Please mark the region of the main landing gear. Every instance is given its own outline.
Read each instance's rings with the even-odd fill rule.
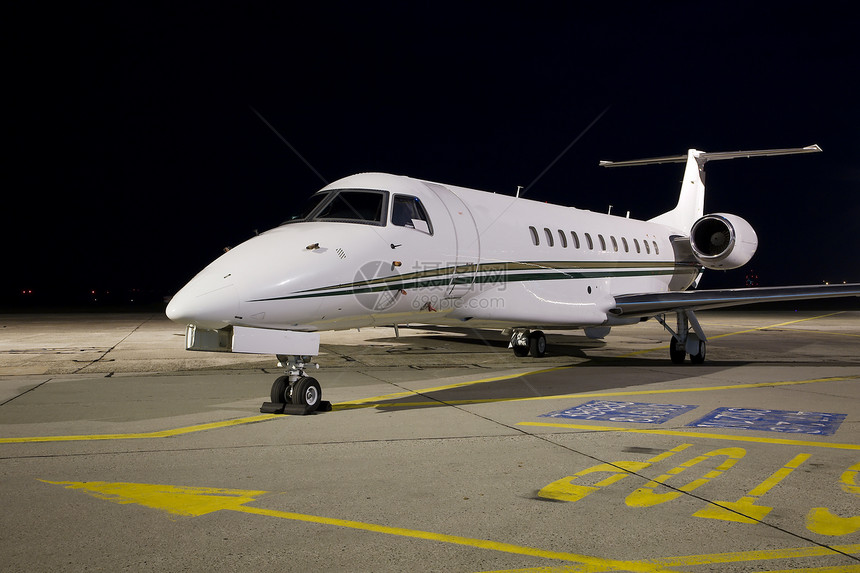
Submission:
[[[512,330],[510,343],[509,347],[513,349],[515,355],[519,357],[531,356],[537,358],[543,357],[546,352],[546,338],[543,332],[539,330],[531,331],[528,329],[518,328]]]
[[[260,410],[262,413],[295,414],[304,415],[318,411],[331,411],[331,402],[323,401],[320,384],[315,378],[307,376],[305,370],[311,357],[303,356],[292,356],[278,355],[279,365],[286,367],[286,373],[275,380],[272,386],[270,396],[271,402],[264,403]]]
[[[700,364],[705,361],[706,351],[706,337],[693,311],[689,310],[680,310],[676,313],[677,317],[676,331],[669,326],[665,319],[665,315],[655,317],[660,323],[672,336],[669,349],[670,359],[675,364],[682,364],[689,353],[691,363]]]

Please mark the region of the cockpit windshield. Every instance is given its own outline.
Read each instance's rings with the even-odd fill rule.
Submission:
[[[311,213],[328,197],[329,193],[327,192],[321,192],[315,194],[306,200],[306,202],[300,206],[298,206],[282,224],[285,224],[293,222],[306,221]]]
[[[356,189],[344,189],[317,193],[310,198],[306,204],[282,224],[297,222],[321,221],[346,222],[384,226],[387,209],[388,193],[384,191]]]

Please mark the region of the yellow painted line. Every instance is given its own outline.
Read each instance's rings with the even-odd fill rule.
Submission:
[[[484,403],[550,400],[578,398],[587,398],[671,394],[695,392],[702,392],[773,387],[860,379],[860,374],[854,375],[828,377],[794,381],[784,381],[738,384],[701,387],[654,390],[628,390],[609,392],[569,394],[542,396],[534,396],[514,398],[501,398],[458,400],[445,400],[443,404],[454,405],[463,405]],[[369,407],[404,407],[439,406],[441,401],[402,402],[369,402],[378,398],[365,399],[361,405],[354,402],[346,402],[333,405],[333,409],[345,409]],[[436,391],[434,389],[428,389],[414,392],[402,393],[406,395]]]
[[[836,551],[851,555],[860,553],[860,544],[832,546],[832,550],[828,548],[819,546],[768,550],[759,550],[693,555],[643,560],[638,562],[671,567],[706,565],[726,563],[738,563],[756,561],[763,561],[779,559],[836,556]],[[579,566],[563,566],[559,567],[536,567],[532,568],[500,570],[486,573],[597,573],[601,569]],[[790,569],[784,571],[829,573],[831,571],[842,571],[847,572],[860,570],[860,565],[821,567]],[[777,573],[775,570],[761,573]]]
[[[855,573],[860,572],[860,565],[851,565],[849,566],[843,565],[837,566],[812,567],[772,570],[763,571],[760,573]]]
[[[745,436],[699,432],[655,429],[624,428],[620,427],[574,424],[533,422],[521,422],[516,425],[523,426],[545,427],[593,431],[634,433],[692,438],[698,438],[771,444],[851,450],[860,450],[860,445],[853,444],[824,442]]]
[[[45,436],[10,438],[0,438],[0,444],[9,443],[61,442],[70,441],[122,440],[131,439],[165,438],[197,432],[265,421],[283,417],[275,414],[264,414],[262,415],[254,416],[172,429],[149,432],[137,433],[102,434],[58,436]]]
[[[846,332],[832,331],[826,331],[822,330],[810,329],[796,328],[798,329],[791,329],[784,331],[787,332],[812,333],[828,335],[843,336],[856,337],[860,338],[860,334],[850,333]]]
[[[429,540],[502,552],[541,558],[577,562],[587,565],[591,569],[602,570],[643,571],[656,572],[668,570],[658,565],[644,562],[621,561],[565,552],[546,550],[487,540],[382,525],[287,512],[247,507],[242,507],[241,512],[293,520],[336,526],[406,537]]]
[[[60,482],[41,480],[54,485],[61,485],[69,489],[79,490],[97,498],[121,504],[135,504],[184,516],[198,516],[224,510],[385,534],[447,543],[534,557],[575,562],[600,570],[616,570],[653,573],[668,572],[665,567],[654,563],[624,561],[542,549],[486,540],[335,518],[244,506],[266,492],[215,488],[187,487],[167,485],[99,482]]]

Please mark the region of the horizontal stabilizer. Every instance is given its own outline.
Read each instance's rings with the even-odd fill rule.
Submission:
[[[703,152],[696,156],[701,165],[710,160],[716,160],[765,156],[791,155],[796,154],[821,152],[823,150],[816,144],[800,148],[795,148],[726,152]],[[683,155],[669,156],[644,159],[621,161],[600,161],[599,165],[605,167],[618,167],[670,163],[683,163],[687,161],[689,155]]]

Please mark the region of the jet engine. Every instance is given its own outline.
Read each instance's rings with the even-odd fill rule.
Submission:
[[[690,243],[696,260],[706,268],[724,270],[737,268],[746,264],[753,256],[757,247],[757,235],[749,223],[737,215],[722,213],[704,215],[693,224],[690,235]]]

